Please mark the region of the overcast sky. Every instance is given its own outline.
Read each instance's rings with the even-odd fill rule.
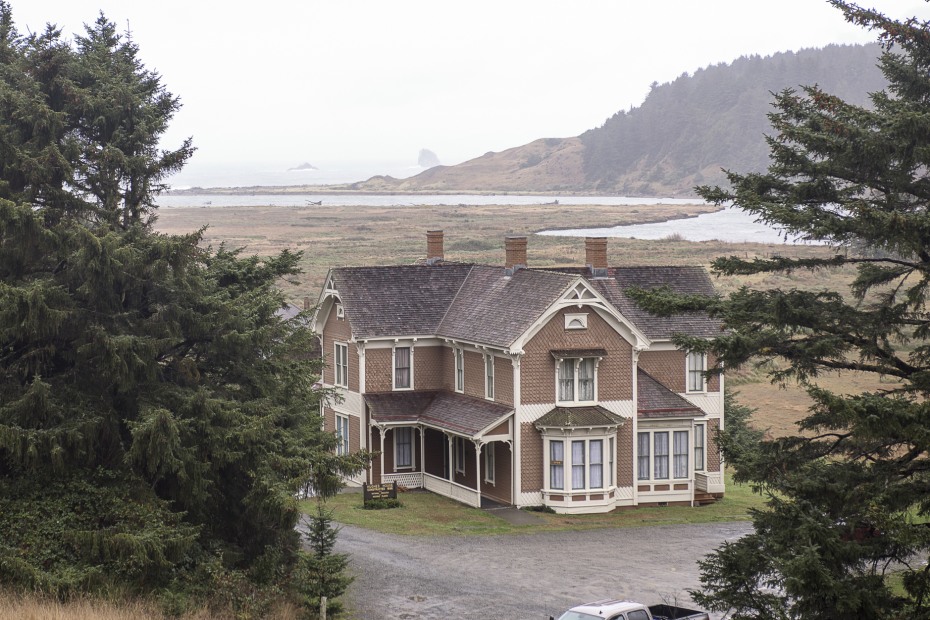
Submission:
[[[258,2],[210,2],[191,0],[11,0],[15,20],[20,32],[41,30],[46,22],[56,23],[70,36],[95,19],[99,10],[123,29],[129,26],[147,67],[157,70],[170,91],[180,96],[184,107],[176,116],[165,144],[175,146],[188,135],[199,149],[192,164],[255,161],[415,161],[420,148],[430,148],[447,165],[542,138],[573,136],[601,124],[615,112],[642,104],[652,82],[666,83],[687,72],[747,55],[875,40],[873,34],[845,23],[841,13],[822,0],[422,0],[266,0]],[[921,0],[876,0],[868,4],[896,17],[930,17],[929,5]]]

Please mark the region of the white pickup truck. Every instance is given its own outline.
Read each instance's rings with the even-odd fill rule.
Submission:
[[[574,607],[559,616],[557,620],[709,620],[709,615],[704,612],[663,604],[650,606],[627,600],[604,599]],[[550,615],[550,620],[554,620]]]

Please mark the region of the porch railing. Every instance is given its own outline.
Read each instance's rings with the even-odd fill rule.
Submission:
[[[481,496],[479,492],[451,481],[428,474],[423,474],[424,487],[430,491],[456,500],[474,507],[480,507],[481,503]]]
[[[721,473],[717,472],[709,473],[695,472],[695,490],[702,492],[716,492],[723,487],[723,477]]]
[[[398,485],[408,488],[421,488],[424,486],[423,481],[423,474],[420,472],[406,472],[404,473],[385,474],[381,477],[384,483],[391,483],[396,481]]]

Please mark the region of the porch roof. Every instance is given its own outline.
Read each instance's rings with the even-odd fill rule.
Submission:
[[[663,385],[642,369],[638,369],[638,388],[637,411],[639,418],[660,418],[683,417],[694,417],[704,415],[702,410],[678,394]]]
[[[495,402],[463,395],[441,391],[419,391],[417,392],[390,392],[365,394],[364,398],[370,408],[372,420],[376,423],[398,423],[423,424],[469,437],[476,437],[491,425],[513,412],[513,408]]]
[[[537,428],[587,428],[611,426],[619,426],[623,424],[624,418],[600,406],[585,406],[583,407],[557,407],[545,414],[534,423]]]

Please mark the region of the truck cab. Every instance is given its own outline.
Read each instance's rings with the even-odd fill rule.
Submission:
[[[641,603],[625,600],[604,599],[573,607],[559,616],[557,620],[709,620],[708,614],[704,612],[662,604],[647,607]]]

